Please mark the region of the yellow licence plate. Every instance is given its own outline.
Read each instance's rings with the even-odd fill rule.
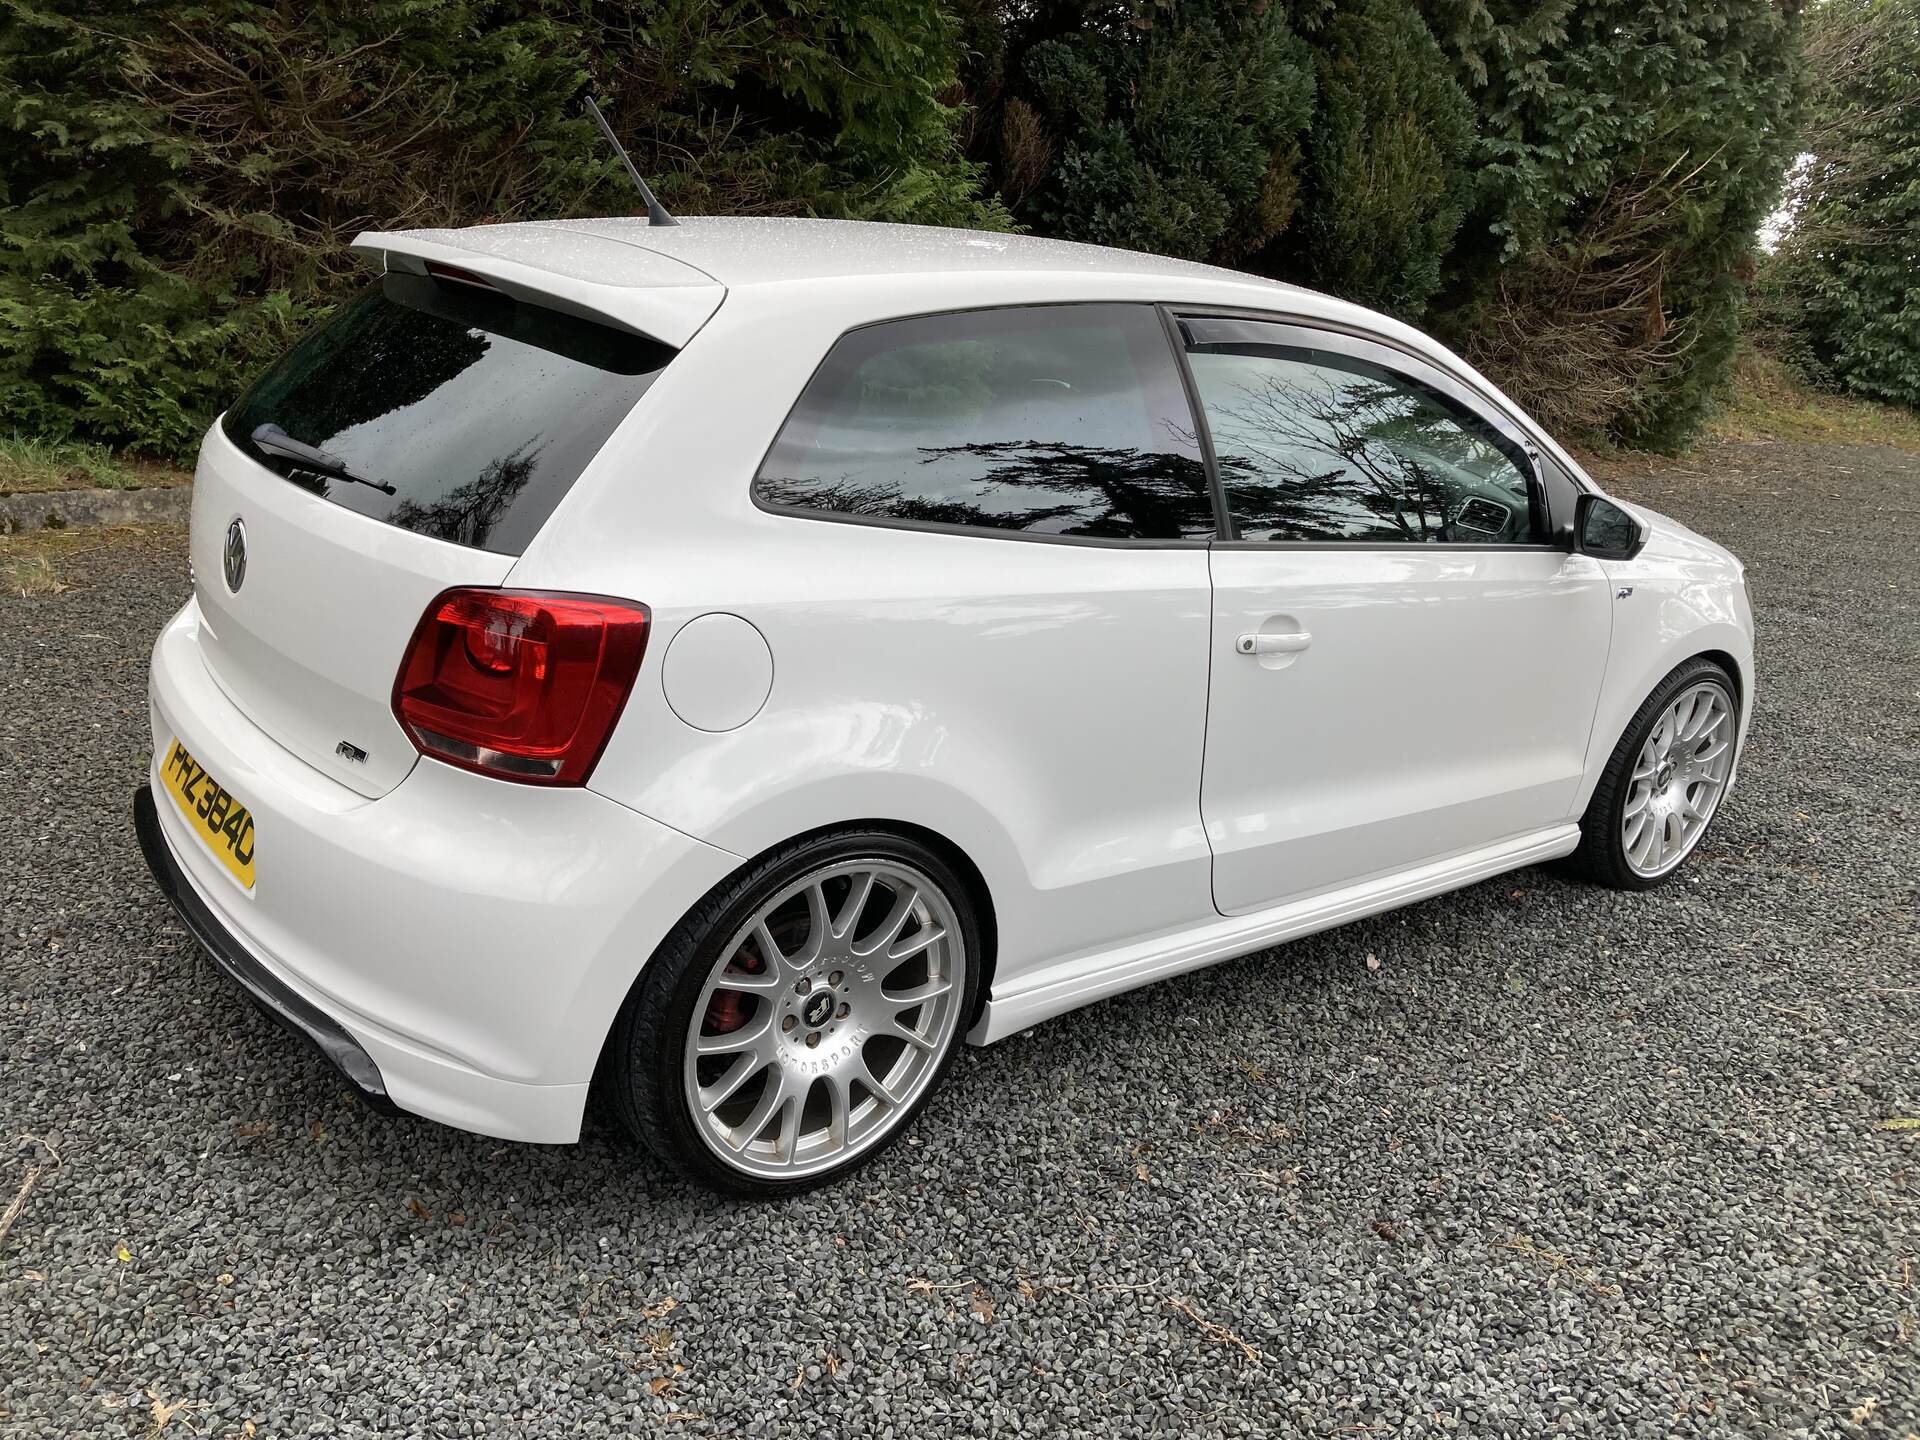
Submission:
[[[161,768],[161,782],[199,838],[248,890],[254,886],[254,822],[248,810],[194,759],[176,737]]]

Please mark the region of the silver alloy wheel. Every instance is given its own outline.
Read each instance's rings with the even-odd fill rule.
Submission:
[[[732,937],[698,997],[687,1037],[682,1086],[704,1143],[730,1167],[764,1179],[796,1179],[839,1164],[879,1142],[907,1114],[938,1072],[958,1025],[967,958],[953,902],[927,874],[898,860],[871,858],[833,862],[787,885],[761,906]]]
[[[1686,688],[1672,701],[1656,723],[1633,766],[1622,820],[1622,840],[1627,864],[1636,875],[1649,879],[1665,874],[1683,861],[1700,839],[1723,794],[1731,768],[1734,737],[1733,713],[1724,689],[1713,682],[1700,682]]]

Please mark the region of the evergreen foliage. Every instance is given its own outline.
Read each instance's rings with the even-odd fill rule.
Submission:
[[[932,0],[792,0],[765,6],[737,0],[615,0],[586,7],[479,0],[398,0],[298,8],[251,0],[0,0],[0,379],[0,409],[17,428],[183,454],[251,370],[356,282],[345,246],[357,230],[636,211],[637,199],[575,99],[590,79],[668,207],[730,213],[805,213],[1001,227],[1006,213],[979,195],[979,171],[957,153],[958,111],[944,100],[960,56],[952,31]]]
[[[1525,402],[1576,431],[1652,448],[1673,448],[1697,428],[1732,365],[1758,226],[1773,205],[1794,142],[1798,0],[1434,0],[1433,21],[1469,86],[1480,124],[1474,197],[1454,256],[1445,327]]]
[[[1093,0],[1054,0],[1011,24],[1007,34],[1007,83],[997,114],[999,180],[1019,219],[1047,235],[1231,264],[1261,249],[1291,220],[1300,187],[1298,138],[1310,119],[1313,89],[1312,58],[1277,6],[1249,6],[1229,0],[1170,0],[1130,9]]]
[[[1298,222],[1268,259],[1271,272],[1407,318],[1417,318],[1442,281],[1442,268],[1465,208],[1469,184],[1466,161],[1474,139],[1474,118],[1469,100],[1411,0],[1350,0],[1309,31],[1318,83],[1318,103],[1307,147],[1307,173]]]
[[[1549,424],[1574,437],[1673,447],[1697,426],[1733,355],[1757,231],[1793,146],[1798,0],[775,0],[379,0],[300,7],[259,0],[0,0],[0,409],[18,431],[182,454],[252,369],[357,282],[344,245],[357,230],[636,211],[638,202],[575,99],[591,83],[668,207],[694,213],[803,213],[1003,227],[1226,263],[1311,285],[1436,326]],[[1870,22],[1903,43],[1815,87],[1816,153],[1796,230],[1768,289],[1811,369],[1869,395],[1914,395],[1916,213],[1915,0],[1825,0],[1815,34],[1854,34]]]
[[[1828,0],[1807,15],[1808,91],[1803,160],[1794,173],[1791,223],[1777,253],[1763,266],[1761,292],[1771,340],[1808,379],[1861,396],[1920,408],[1920,0]]]

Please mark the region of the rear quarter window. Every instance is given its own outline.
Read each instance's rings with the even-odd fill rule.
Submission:
[[[1146,305],[1090,304],[997,309],[919,317],[866,326],[840,338],[804,391],[757,475],[754,495],[765,506],[878,521],[951,526],[1008,534],[1123,540],[1204,539],[1216,531],[1208,480],[1177,366],[1157,312]]]
[[[338,505],[425,536],[499,553],[520,554],[618,424],[677,352],[634,333],[519,301],[487,287],[392,272],[350,302],[264,373],[223,418],[228,438],[257,460]],[[250,437],[268,423],[342,460],[353,473],[392,487],[393,493],[304,470],[258,449]]]

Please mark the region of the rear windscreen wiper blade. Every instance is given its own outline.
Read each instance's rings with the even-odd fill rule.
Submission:
[[[343,459],[328,452],[295,439],[275,423],[262,423],[251,432],[250,438],[255,447],[267,455],[290,462],[298,469],[370,487],[391,495],[397,494],[395,486],[354,473]]]

